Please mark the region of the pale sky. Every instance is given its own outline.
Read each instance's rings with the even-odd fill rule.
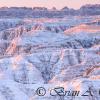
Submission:
[[[6,6],[9,7],[14,7],[12,6],[20,7],[24,7],[22,6],[29,7],[43,7],[43,6],[48,8],[57,7],[55,8],[60,9],[64,7],[65,6],[69,6],[67,7],[76,9],[81,8],[79,7],[85,4],[100,4],[100,0],[0,0],[0,7]]]

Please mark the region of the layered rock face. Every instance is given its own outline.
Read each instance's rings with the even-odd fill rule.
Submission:
[[[25,19],[6,19],[5,23],[5,19],[1,19],[0,28],[0,100],[42,100],[40,99],[47,100],[80,100],[80,99],[84,100],[83,94],[88,90],[90,91],[88,95],[89,96],[85,96],[86,100],[99,100],[100,94],[99,96],[99,91],[98,87],[100,87],[100,25],[100,21],[99,16],[82,17],[76,16],[75,17],[71,16],[73,17],[57,18],[52,19],[48,18],[32,19],[33,18]],[[52,92],[54,96],[50,95],[51,91],[50,90],[57,87],[63,87],[65,91],[70,90],[80,91],[80,95],[78,96],[71,96],[63,95],[59,95],[53,92]],[[39,87],[44,87],[46,90],[46,94],[42,97],[38,95],[36,91]],[[92,92],[92,97],[91,95]]]

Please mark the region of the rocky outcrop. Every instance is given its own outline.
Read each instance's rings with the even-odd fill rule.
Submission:
[[[85,5],[81,7],[79,11],[81,15],[100,15],[100,4],[91,5],[89,4],[87,5]]]
[[[91,91],[90,95],[86,97],[86,100],[99,100],[98,94],[98,90],[100,78],[100,67],[99,69],[100,63],[100,33],[99,24],[95,23],[96,24],[93,23],[95,18],[97,17],[81,17],[83,18],[77,17],[72,17],[67,20],[61,18],[57,19],[20,19],[24,24],[13,27],[10,26],[6,28],[8,29],[3,28],[3,31],[1,28],[0,35],[0,100],[38,100],[42,98],[44,100],[76,100],[80,99],[83,100],[85,99],[81,96],[87,90]],[[51,96],[50,93],[50,89],[51,91],[52,89],[58,87],[63,87],[62,90],[75,90],[80,91],[80,97],[76,96],[63,96],[65,95],[60,96],[53,91],[54,95],[56,94],[56,96]],[[37,92],[39,87],[44,87],[46,90],[46,94],[43,96],[38,96]],[[91,92],[92,94],[94,96],[91,96]],[[74,93],[70,94],[71,95]]]

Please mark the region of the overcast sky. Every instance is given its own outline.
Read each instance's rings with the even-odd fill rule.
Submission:
[[[76,9],[81,8],[79,7],[85,4],[100,4],[100,0],[0,0],[0,7],[7,6],[9,7],[12,6],[22,7],[20,6],[24,7],[22,6],[31,7],[37,7],[35,6],[44,7],[42,6],[49,8],[55,7],[59,9],[63,8],[65,6],[69,6],[67,7]]]

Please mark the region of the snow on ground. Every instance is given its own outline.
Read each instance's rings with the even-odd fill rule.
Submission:
[[[4,21],[4,19],[0,19],[0,21],[10,23],[13,23],[15,26],[8,25],[7,29],[3,28],[3,31],[1,27],[0,36],[0,100],[85,100],[83,99],[90,100],[99,100],[100,95],[99,94],[100,88],[99,90],[100,84],[100,25],[97,23],[93,23],[99,20],[96,20],[96,16],[92,17],[91,16],[83,17],[76,16],[74,17],[70,17],[50,19],[49,18],[43,19],[45,18],[39,19],[7,19]],[[67,90],[72,91],[72,90],[76,91],[80,91],[80,95],[78,96],[71,96],[73,95],[67,96],[68,94],[67,92],[66,95],[59,96],[58,93],[61,92],[61,88],[64,94]],[[46,94],[43,96],[39,96],[36,91],[39,87],[43,87],[46,89]],[[88,90],[92,92],[87,95],[89,96],[80,96],[84,93]],[[57,92],[53,89],[58,88]],[[52,97],[50,93],[54,95]],[[91,96],[91,93],[92,93],[93,96]],[[17,23],[21,22],[21,24]],[[16,27],[16,23],[18,24]],[[44,93],[41,89],[40,93],[41,91]]]

